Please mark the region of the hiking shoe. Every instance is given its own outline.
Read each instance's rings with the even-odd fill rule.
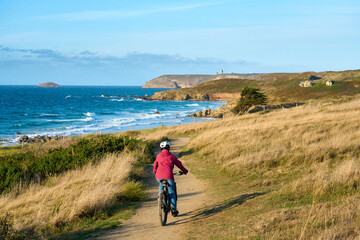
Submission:
[[[172,211],[172,216],[175,217],[180,213],[176,210],[174,211]]]

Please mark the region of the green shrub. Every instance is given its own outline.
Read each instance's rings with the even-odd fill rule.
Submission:
[[[146,194],[143,188],[143,186],[140,182],[130,181],[125,184],[124,189],[123,198],[130,201],[144,201],[146,198]]]
[[[263,93],[259,92],[259,89],[255,88],[251,88],[247,86],[246,85],[241,92],[241,96],[236,105],[232,110],[232,112],[238,115],[246,113],[252,106],[261,105],[262,105],[266,104],[267,97]]]

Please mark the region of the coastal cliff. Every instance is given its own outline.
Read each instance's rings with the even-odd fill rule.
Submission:
[[[149,99],[156,100],[169,100],[180,101],[184,100],[213,101],[220,100],[225,101],[239,99],[241,90],[246,86],[260,88],[268,97],[268,102],[272,104],[281,104],[287,102],[300,102],[312,99],[323,99],[342,96],[352,96],[358,94],[360,89],[360,70],[350,70],[346,71],[309,72],[297,73],[280,73],[250,74],[246,75],[226,74],[216,75],[216,79],[199,84],[191,87],[174,89],[156,93]],[[301,87],[298,84],[304,81],[310,81],[313,85],[307,88]],[[333,87],[326,84],[329,80],[333,82]]]
[[[45,82],[47,83],[42,83],[37,85],[37,87],[47,87],[47,88],[51,87],[52,88],[57,87],[61,87],[61,86],[55,83],[51,82]]]
[[[208,75],[192,74],[187,75],[163,75],[147,82],[141,87],[146,88],[187,88],[191,87],[207,82],[214,80],[227,78],[240,79],[246,79],[254,76],[258,74],[226,74]]]
[[[158,77],[147,82],[141,87],[146,88],[184,88],[194,86],[204,82],[209,81],[214,79],[214,75],[163,75],[159,77]]]

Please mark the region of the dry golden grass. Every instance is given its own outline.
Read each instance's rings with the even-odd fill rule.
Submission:
[[[58,226],[68,222],[76,220],[83,215],[90,215],[100,209],[114,202],[123,192],[133,164],[135,162],[135,158],[129,155],[124,155],[111,154],[106,156],[96,165],[88,165],[80,169],[70,171],[60,176],[50,178],[45,186],[33,185],[19,193],[8,194],[0,198],[0,212],[9,212],[14,216],[16,229],[21,230],[28,228],[36,228],[40,229],[49,226]]]
[[[201,239],[213,238],[214,239],[250,237],[269,239],[336,239],[354,239],[360,235],[360,196],[359,192],[360,178],[360,120],[360,97],[332,102],[310,102],[305,105],[290,109],[283,109],[265,113],[258,113],[209,122],[161,128],[144,137],[155,139],[186,134],[194,136],[188,146],[194,154],[187,156],[188,161],[194,160],[203,162],[200,167],[205,171],[212,165],[220,166],[217,171],[222,170],[230,174],[228,188],[224,185],[220,185],[222,176],[219,172],[213,171],[214,185],[220,195],[231,195],[220,191],[233,191],[232,195],[250,191],[273,191],[249,203],[245,203],[230,212],[222,212],[198,225],[195,231],[210,233],[196,235]]]
[[[335,156],[344,159],[355,154],[359,145],[357,140],[360,135],[360,124],[357,120],[360,110],[360,98],[350,102],[333,105],[306,105],[291,109],[285,109],[264,114],[254,114],[246,116],[229,118],[212,122],[192,124],[160,129],[147,138],[154,139],[169,135],[197,133],[190,145],[194,148],[199,150],[200,154],[210,154],[218,163],[222,163],[224,167],[239,171],[245,166],[255,167],[273,163],[273,161],[283,160],[289,164],[299,164],[305,162],[320,162],[331,159]]]

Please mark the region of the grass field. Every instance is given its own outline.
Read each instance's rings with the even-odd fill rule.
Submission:
[[[357,119],[360,113],[360,97],[354,97],[335,102],[314,102],[294,108],[278,110],[266,113],[251,114],[215,121],[159,129],[151,134],[151,138],[156,138],[187,135],[192,137],[185,160],[191,171],[209,183],[210,198],[213,204],[203,211],[201,220],[195,221],[188,235],[189,239],[343,239],[358,239],[360,232],[360,196],[359,192],[360,176],[360,146],[358,140],[360,136],[360,124]]]

